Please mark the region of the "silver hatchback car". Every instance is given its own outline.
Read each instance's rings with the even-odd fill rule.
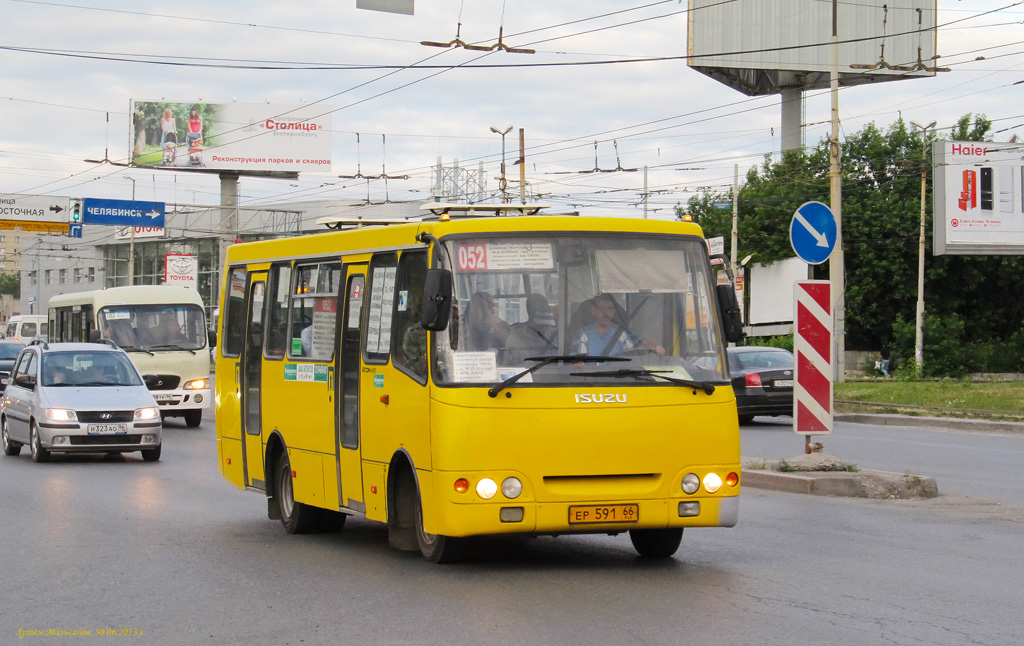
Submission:
[[[158,406],[142,378],[123,350],[107,344],[34,342],[19,353],[0,402],[0,424],[4,453],[9,456],[19,455],[23,445],[29,445],[33,462],[49,461],[50,452],[117,453],[140,451],[145,461],[159,461],[162,444],[162,423]]]

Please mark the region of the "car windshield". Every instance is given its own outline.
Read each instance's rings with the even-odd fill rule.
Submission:
[[[200,350],[206,347],[207,339],[205,315],[201,307],[187,304],[173,305],[113,305],[102,308],[99,313],[98,320],[101,336],[111,340],[127,351],[139,350],[146,351]]]
[[[41,385],[51,387],[74,386],[138,386],[143,384],[137,372],[127,357],[123,353],[115,351],[69,351],[46,353],[42,356]]]
[[[20,344],[6,343],[0,343],[0,360],[11,360],[16,358],[19,353],[25,346]]]
[[[434,334],[438,383],[470,385],[495,384],[532,367],[536,369],[514,381],[519,385],[533,383],[563,384],[676,385],[663,377],[702,382],[725,382],[725,355],[719,328],[712,271],[704,241],[696,236],[577,234],[519,235],[515,238],[475,236],[444,240],[452,265],[455,295],[448,329]],[[614,362],[593,357],[615,357]]]
[[[730,367],[734,370],[756,370],[793,369],[794,363],[793,355],[784,351],[751,351],[753,352],[730,353]]]

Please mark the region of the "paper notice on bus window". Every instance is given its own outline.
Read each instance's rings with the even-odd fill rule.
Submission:
[[[108,311],[104,313],[107,320],[125,320],[130,319],[131,316],[129,311]]]
[[[519,367],[499,367],[497,370],[497,380],[502,382],[511,377],[522,372],[526,369],[523,365]],[[517,383],[532,383],[532,374],[526,374],[517,381]]]
[[[494,382],[498,380],[498,373],[495,352],[456,352],[453,357],[454,381],[459,382]]]
[[[458,243],[456,255],[456,263],[459,271],[554,271],[553,245],[549,242],[487,242],[477,241]]]

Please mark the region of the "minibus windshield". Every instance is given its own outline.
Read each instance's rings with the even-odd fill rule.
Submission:
[[[506,236],[461,236],[443,240],[452,266],[454,290],[452,314],[446,330],[434,333],[437,384],[492,386],[526,371],[514,384],[558,384],[659,385],[678,388],[681,383],[723,383],[726,379],[724,346],[719,330],[713,278],[704,241],[695,236],[589,234],[576,232]],[[590,359],[613,356],[617,361]],[[580,361],[565,360],[580,355]]]

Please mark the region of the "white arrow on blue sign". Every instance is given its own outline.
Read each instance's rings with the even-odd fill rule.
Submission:
[[[802,205],[796,210],[790,225],[790,241],[794,251],[800,259],[809,264],[815,265],[824,263],[833,252],[838,235],[838,230],[835,218],[830,208],[821,202],[811,201]]]
[[[164,227],[165,203],[161,202],[134,201],[105,199],[85,198],[83,201],[82,220],[84,224],[123,226]]]

